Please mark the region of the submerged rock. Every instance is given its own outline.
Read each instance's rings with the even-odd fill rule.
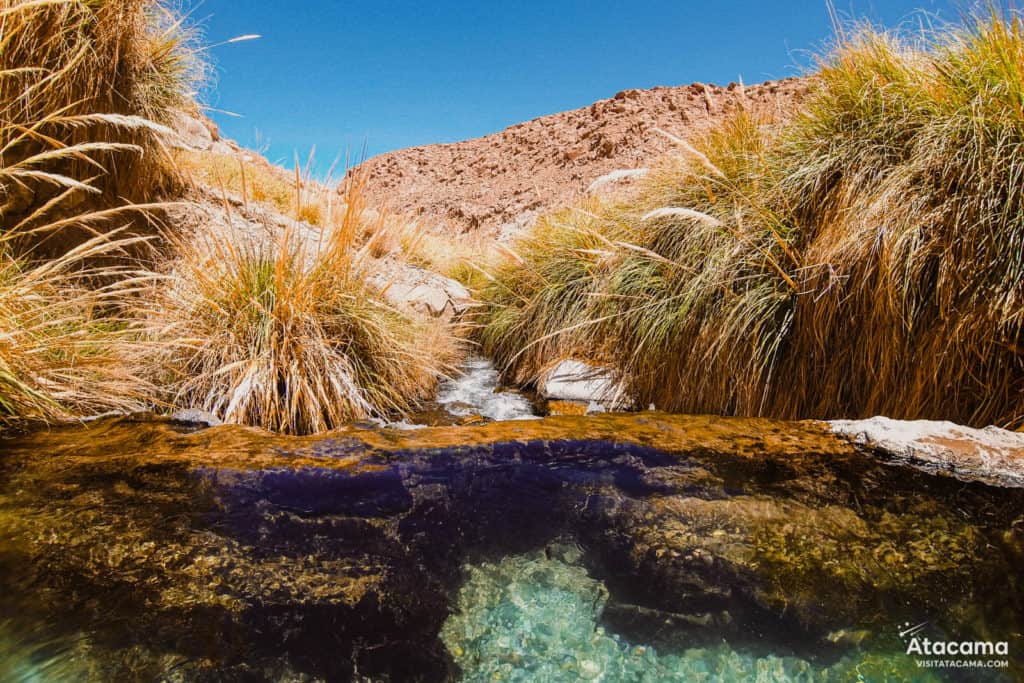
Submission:
[[[497,660],[511,679],[530,680],[527,661],[567,661],[582,678],[629,667],[636,649],[662,667],[696,667],[693,651],[731,671],[783,671],[796,659],[823,670],[851,657],[899,667],[897,623],[929,621],[936,635],[1009,639],[1024,631],[1024,490],[991,487],[885,464],[821,424],[647,414],[573,417],[408,431],[351,428],[316,438],[286,438],[233,426],[194,431],[170,421],[121,418],[27,434],[0,442],[0,615],[0,647],[61,671],[74,668],[84,680],[452,680]],[[581,624],[560,635],[544,631],[539,614],[559,607],[549,588],[580,608],[564,616]],[[479,623],[499,624],[493,606],[505,604],[508,620],[532,626],[500,633]],[[528,572],[510,571],[522,557],[543,561]],[[534,586],[494,588],[517,575]],[[483,659],[478,654],[496,646],[504,653]],[[590,646],[569,644],[590,632]]]
[[[582,402],[573,401],[549,400],[546,405],[547,413],[552,416],[583,416],[587,414],[588,405]]]
[[[718,683],[741,683],[749,681],[910,680],[923,682],[939,680],[918,668],[912,658],[898,654],[887,658],[853,652],[832,665],[817,665],[794,656],[760,655],[737,651],[723,643],[701,648],[686,647],[674,654],[662,654],[653,646],[631,643],[599,625],[609,599],[608,589],[581,566],[548,557],[550,552],[508,558],[465,567],[467,578],[455,599],[455,611],[442,626],[441,638],[462,670],[463,680],[484,683],[496,680],[551,683],[599,680],[609,683],[712,680]]]

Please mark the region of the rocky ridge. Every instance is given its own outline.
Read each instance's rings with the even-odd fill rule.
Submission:
[[[696,83],[684,86],[626,90],[582,108],[533,119],[488,136],[450,144],[436,144],[399,150],[371,158],[356,168],[367,175],[369,203],[420,218],[428,229],[448,233],[478,231],[493,237],[505,237],[532,223],[538,215],[571,201],[599,177],[619,169],[637,169],[668,149],[671,143],[655,129],[692,138],[741,106],[758,113],[785,115],[808,89],[804,79],[792,78],[746,86],[734,83],[724,87]]]

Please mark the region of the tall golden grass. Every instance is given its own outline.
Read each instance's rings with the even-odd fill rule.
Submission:
[[[485,304],[478,333],[482,348],[516,383],[529,383],[536,379],[548,363],[563,356],[585,356],[595,359],[608,360],[607,350],[593,331],[602,322],[602,302],[593,294],[606,290],[622,263],[622,251],[618,241],[631,232],[628,224],[614,208],[593,199],[586,204],[542,217],[532,231],[513,245],[513,251],[506,249],[504,264],[486,273],[482,285],[478,285],[478,295]]]
[[[822,65],[821,93],[797,122],[782,149],[785,166],[795,169],[785,179],[785,193],[793,199],[796,219],[808,227],[803,288],[816,294],[804,297],[794,312],[794,334],[780,373],[793,381],[793,390],[774,399],[785,414],[827,414],[847,405],[859,412],[948,418],[967,423],[1019,425],[1024,417],[1024,379],[1021,342],[1024,217],[1020,188],[1024,173],[1024,45],[1021,16],[992,13],[974,18],[966,27],[933,37],[928,50],[866,31],[842,41],[839,55]],[[810,386],[834,387],[837,397],[825,403]],[[799,357],[821,358],[826,350],[833,363],[799,363]]]
[[[110,266],[93,269],[82,265],[91,257],[112,255],[134,245],[141,238],[121,238],[104,235],[96,237],[54,260],[32,264],[13,258],[6,245],[0,242],[0,426],[27,420],[49,420],[141,409],[154,390],[126,359],[126,353],[138,343],[127,317],[116,312],[139,284],[136,272],[126,267],[115,274]],[[87,287],[82,280],[96,275],[105,278],[119,274],[118,283],[99,287]]]
[[[481,282],[483,276],[480,266],[495,251],[492,242],[482,236],[461,235],[454,237],[431,231],[413,219],[381,209],[368,209],[362,199],[366,178],[355,169],[348,170],[339,185],[332,183],[331,174],[321,181],[312,176],[313,156],[302,166],[297,159],[292,172],[254,155],[242,154],[224,154],[208,151],[183,150],[174,154],[177,165],[193,183],[221,189],[237,197],[246,205],[251,202],[268,206],[284,216],[296,219],[325,230],[343,229],[342,224],[353,214],[361,215],[361,225],[353,239],[361,246],[368,244],[371,257],[382,259],[391,258],[435,272],[468,285]],[[361,204],[350,208],[353,197]]]
[[[160,237],[171,262],[158,273],[140,265],[130,252],[149,239],[135,236],[140,215],[160,206],[129,201],[161,194],[173,166],[163,147],[177,112],[196,108],[190,91],[202,67],[178,16],[154,0],[0,0],[0,305],[0,425],[23,419],[47,420],[152,406],[204,408],[226,420],[297,434],[317,432],[357,419],[403,414],[430,392],[454,355],[454,338],[446,325],[416,318],[385,305],[382,294],[365,283],[369,252],[376,249],[357,178],[350,180],[343,198],[296,167],[294,184],[265,168],[247,178],[245,165],[238,170],[243,198],[289,206],[290,227],[276,234],[258,235],[216,226],[187,236],[169,225]],[[320,225],[316,235],[299,220]]]
[[[78,191],[102,195],[102,203],[151,200],[167,187],[172,174],[163,139],[176,112],[197,107],[190,94],[203,76],[203,62],[192,44],[192,35],[175,13],[154,0],[0,0],[0,120],[3,124],[3,167],[19,165],[32,169],[19,174],[14,186],[5,185],[3,216],[7,220],[43,205],[69,188],[67,182],[54,181],[53,174],[79,182]]]
[[[168,130],[160,123],[189,100],[184,90],[194,57],[181,43],[182,29],[159,4],[130,1],[6,0],[0,3],[0,424],[21,419],[50,419],[141,407],[152,389],[123,359],[135,340],[121,306],[140,286],[140,276],[127,253],[147,240],[129,235],[125,229],[150,207],[125,204],[125,196],[145,196],[165,175],[157,153]],[[38,248],[47,238],[62,246],[48,250]],[[47,250],[54,258],[39,258]]]
[[[315,226],[326,228],[340,219],[336,198],[329,178],[320,183],[311,177],[310,164],[294,173],[273,165],[254,154],[241,155],[225,154],[208,151],[182,150],[175,154],[176,165],[191,181],[237,195],[245,203],[264,204],[287,217],[300,220]]]
[[[994,10],[927,35],[898,35],[860,26],[840,31],[834,51],[822,58],[799,116],[785,125],[741,112],[697,141],[675,140],[677,151],[646,176],[636,199],[570,215],[567,225],[544,224],[512,248],[518,255],[499,266],[482,295],[489,303],[481,318],[483,344],[517,379],[532,378],[557,355],[595,355],[612,363],[639,401],[667,410],[800,418],[827,418],[883,414],[905,418],[944,418],[970,424],[1019,425],[1024,418],[1024,343],[1021,339],[1024,224],[1020,188],[1024,173],[1024,40],[1020,15]]]

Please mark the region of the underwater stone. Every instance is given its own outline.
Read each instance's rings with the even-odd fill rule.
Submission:
[[[847,655],[832,666],[817,666],[800,658],[750,654],[734,650],[726,642],[710,648],[692,648],[680,642],[675,653],[660,653],[650,645],[632,644],[599,626],[609,595],[606,586],[589,576],[584,568],[548,558],[543,552],[530,555],[507,557],[498,562],[465,566],[466,581],[459,591],[452,614],[441,629],[441,638],[461,670],[461,680],[467,683],[485,683],[497,681],[542,681],[552,683],[598,680],[613,683],[672,681],[705,681],[719,683],[740,683],[748,681],[773,681],[912,680],[924,683],[938,679],[917,668],[915,661],[900,652]]]

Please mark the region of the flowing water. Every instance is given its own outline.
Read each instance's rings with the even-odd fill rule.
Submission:
[[[411,430],[353,428],[314,438],[286,438],[232,426],[207,429],[150,418],[115,419],[18,435],[0,441],[0,681],[646,681],[1015,681],[1024,670],[1024,493],[885,465],[814,424],[644,414],[564,417]],[[1007,666],[958,669],[922,669],[899,633],[923,622],[916,634],[933,640],[1008,641]],[[478,414],[528,417],[522,397],[493,395],[489,370],[481,366],[479,376],[448,387],[438,404]]]
[[[409,420],[388,424],[389,427],[401,429],[416,429],[428,426],[455,425],[478,421],[508,421],[537,419],[539,415],[533,400],[521,391],[502,385],[498,371],[488,359],[477,356],[468,359],[455,377],[443,381],[439,387],[437,397]]]
[[[533,403],[521,392],[501,386],[498,372],[487,358],[473,357],[463,365],[463,373],[458,377],[442,384],[436,402],[451,414],[460,417],[478,415],[491,420],[499,421],[535,419],[537,414]]]

